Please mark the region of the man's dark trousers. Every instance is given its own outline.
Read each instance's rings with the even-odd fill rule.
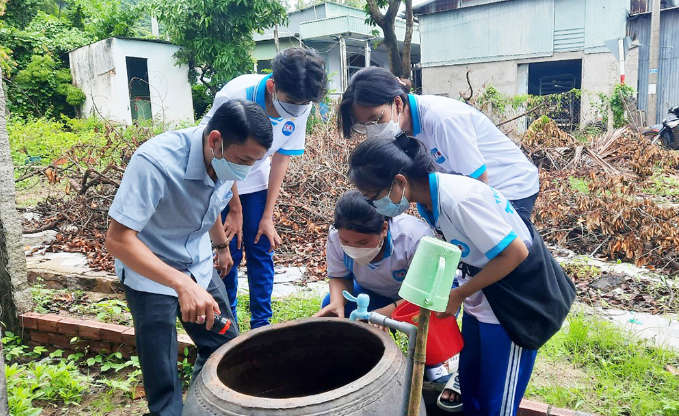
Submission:
[[[136,347],[140,362],[147,401],[152,416],[181,416],[183,407],[181,382],[179,378],[177,364],[178,348],[176,328],[176,319],[182,317],[177,297],[138,291],[124,286],[127,300],[134,322]],[[221,346],[238,335],[237,325],[233,324],[225,334],[221,335],[215,332],[207,331],[204,324],[186,323],[182,321],[182,325],[197,347],[197,356],[192,377],[192,382],[199,373],[208,357]],[[217,302],[223,315],[234,322],[225,288],[221,279],[215,270],[207,290]]]

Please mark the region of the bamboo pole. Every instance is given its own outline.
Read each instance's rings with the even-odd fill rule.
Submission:
[[[422,390],[423,378],[425,366],[427,337],[428,335],[428,329],[431,311],[424,308],[420,308],[415,350],[413,358],[414,363],[413,367],[411,388],[410,393],[408,411],[408,416],[418,416],[419,412]]]

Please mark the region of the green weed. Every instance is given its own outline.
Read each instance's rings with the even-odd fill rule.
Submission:
[[[538,359],[556,363],[566,361],[584,371],[588,377],[585,382],[570,386],[548,384],[544,385],[529,385],[527,396],[541,399],[552,405],[574,409],[582,409],[604,415],[675,415],[679,415],[679,398],[676,393],[679,389],[679,378],[665,369],[667,365],[676,366],[679,361],[679,353],[663,348],[653,346],[612,324],[579,314],[574,314],[568,318],[568,324],[539,351]]]
[[[568,178],[570,187],[575,191],[577,191],[585,194],[589,194],[590,192],[589,187],[589,183],[590,181],[586,179],[573,177],[574,176],[569,176]]]

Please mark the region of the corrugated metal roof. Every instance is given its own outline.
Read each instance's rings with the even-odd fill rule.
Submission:
[[[494,3],[505,2],[510,0],[430,0],[413,7],[414,14],[419,15],[423,15],[459,9],[463,8],[472,7]]]
[[[679,9],[666,9],[661,14],[660,46],[658,77],[657,94],[658,100],[656,118],[659,122],[666,116],[669,107],[679,105]],[[649,69],[649,54],[651,15],[640,15],[629,19],[628,28],[629,35],[637,39],[640,45],[639,62],[638,107],[643,110],[647,110],[648,100]]]

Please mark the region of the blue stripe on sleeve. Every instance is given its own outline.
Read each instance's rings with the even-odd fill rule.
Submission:
[[[488,259],[491,260],[501,253],[512,241],[517,238],[517,234],[512,230],[508,235],[501,240],[496,246],[487,252],[485,254]]]
[[[485,164],[483,165],[475,171],[469,175],[471,177],[475,179],[476,179],[482,175],[486,170],[487,169]]]
[[[294,156],[298,156],[303,155],[304,151],[304,149],[294,150],[279,149],[277,152],[283,155]]]

